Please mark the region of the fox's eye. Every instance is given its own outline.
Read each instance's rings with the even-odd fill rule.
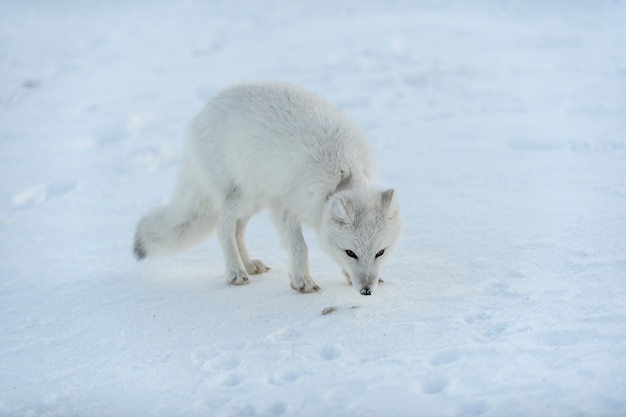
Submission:
[[[351,250],[347,250],[345,251],[348,256],[355,259],[358,259],[357,255]]]
[[[383,249],[379,251],[375,256],[377,258],[383,255],[385,251],[385,249]]]

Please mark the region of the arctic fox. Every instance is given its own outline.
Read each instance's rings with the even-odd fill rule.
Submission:
[[[290,85],[277,83],[248,83],[228,88],[213,98],[191,123],[184,152],[178,183],[171,202],[147,213],[138,224],[134,244],[136,258],[174,253],[202,241],[216,228],[224,259],[227,282],[237,285],[248,283],[249,276],[270,270],[263,262],[250,257],[244,241],[244,233],[249,217],[267,206],[288,251],[291,288],[304,293],[314,292],[321,289],[310,276],[307,247],[302,232],[302,225],[309,225],[317,231],[322,246],[341,267],[346,278],[362,295],[369,295],[378,286],[380,266],[398,239],[401,231],[401,222],[397,198],[393,189],[384,190],[371,187],[369,183],[373,173],[373,158],[364,136],[341,112],[316,95]]]

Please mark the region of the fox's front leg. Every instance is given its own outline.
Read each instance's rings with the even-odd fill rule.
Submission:
[[[308,248],[304,239],[300,223],[294,220],[288,213],[275,210],[273,214],[275,222],[283,241],[289,253],[290,279],[292,289],[305,293],[316,292],[321,289],[310,276],[308,260]]]

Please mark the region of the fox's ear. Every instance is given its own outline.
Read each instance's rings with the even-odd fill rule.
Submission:
[[[393,219],[398,214],[399,208],[397,203],[397,199],[395,196],[395,189],[388,189],[383,191],[381,196],[383,209],[385,210],[386,214],[386,218],[389,220]]]
[[[330,212],[334,221],[341,224],[351,224],[353,220],[353,212],[352,208],[348,202],[343,198],[339,196],[334,196],[330,203]]]

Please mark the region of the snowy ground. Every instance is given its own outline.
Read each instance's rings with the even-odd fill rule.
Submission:
[[[626,414],[626,7],[623,1],[536,1],[470,2],[406,1],[285,2],[278,0],[251,3],[218,1],[79,2],[0,2],[0,416],[620,416]],[[287,80],[316,91],[338,105],[366,130],[376,148],[382,181],[397,188],[406,225],[401,245],[382,271],[386,282],[373,297],[363,297],[347,286],[336,266],[322,254],[310,232],[312,271],[323,292],[305,296],[289,289],[285,254],[265,213],[254,219],[249,228],[250,250],[274,268],[245,287],[226,286],[217,239],[176,258],[136,263],[130,253],[135,223],[145,210],[168,199],[176,175],[185,124],[214,93],[233,82],[258,79]]]

